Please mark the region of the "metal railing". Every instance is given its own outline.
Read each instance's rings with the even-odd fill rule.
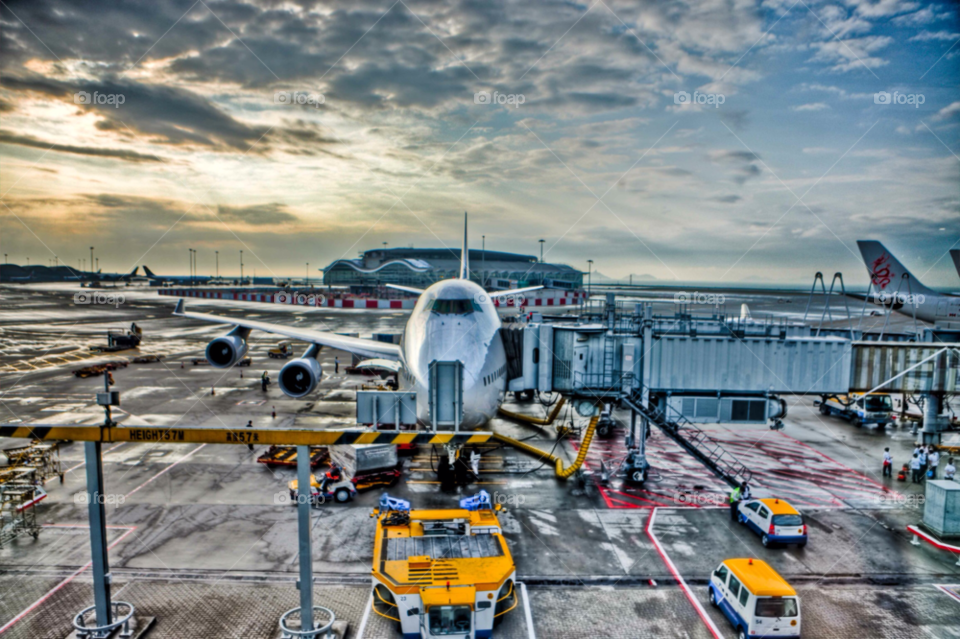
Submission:
[[[724,449],[722,445],[674,409],[676,416],[668,417],[666,413],[655,407],[644,409],[638,395],[623,398],[624,403],[637,413],[645,417],[660,428],[682,447],[692,454],[716,474],[734,487],[752,479],[752,472],[730,452]]]

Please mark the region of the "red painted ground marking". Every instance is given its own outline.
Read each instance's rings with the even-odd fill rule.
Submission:
[[[2,634],[19,621],[46,601],[57,592],[72,581],[92,565],[91,560],[69,576],[20,613],[6,624],[0,628],[0,634]],[[108,529],[126,529],[126,532],[113,542],[106,548],[110,550],[127,536],[136,530],[136,526],[107,526]],[[80,528],[89,528],[89,526],[57,525],[51,525],[45,527]]]
[[[722,635],[717,627],[699,602],[695,597],[675,566],[666,553],[653,531],[653,525],[659,508],[654,508],[648,519],[645,531],[663,561],[680,586],[689,601],[694,607],[701,619],[715,639],[722,639]]]
[[[960,595],[951,588],[957,587],[955,586],[934,585],[937,589],[943,592],[955,600],[960,602]]]

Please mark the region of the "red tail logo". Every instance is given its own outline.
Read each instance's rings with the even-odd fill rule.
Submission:
[[[888,263],[889,257],[888,253],[884,253],[872,263],[871,275],[872,283],[883,290],[890,282],[893,274]]]

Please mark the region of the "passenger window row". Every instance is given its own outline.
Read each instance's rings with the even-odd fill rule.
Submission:
[[[507,368],[505,364],[496,371],[490,375],[484,376],[483,381],[484,386],[490,385],[495,381],[506,374]]]

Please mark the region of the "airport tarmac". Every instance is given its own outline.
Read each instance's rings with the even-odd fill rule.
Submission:
[[[581,480],[557,481],[551,467],[510,448],[485,444],[480,485],[459,492],[442,493],[431,469],[437,451],[422,447],[406,460],[404,480],[388,492],[421,507],[448,507],[482,487],[508,508],[501,521],[527,595],[496,631],[496,637],[734,637],[733,629],[706,601],[706,580],[723,558],[748,555],[765,559],[799,590],[806,637],[960,637],[960,568],[951,554],[912,544],[905,526],[919,522],[921,487],[880,477],[882,449],[890,446],[897,467],[908,459],[914,440],[908,428],[860,428],[818,413],[811,397],[795,397],[781,432],[758,426],[707,425],[705,429],[754,470],[754,493],[791,500],[804,514],[812,533],[806,548],[764,548],[757,537],[729,520],[725,485],[659,430],[647,440],[652,479],[641,489],[601,480],[601,460],[607,469],[622,459],[625,413],[614,436],[593,442]],[[123,443],[104,446],[110,552],[114,596],[132,602],[141,614],[158,618],[148,637],[274,637],[280,613],[297,606],[296,512],[285,499],[293,469],[271,470],[255,462],[262,447]],[[170,316],[175,299],[159,297],[154,289],[126,290],[123,304],[110,308],[74,305],[68,285],[3,286],[0,310],[0,397],[5,423],[97,424],[103,417],[92,396],[103,387],[101,378],[77,379],[69,371],[92,362],[131,358],[134,351],[91,357],[87,346],[105,341],[106,328],[125,328],[135,320],[145,333],[140,352],[165,355],[160,363],[132,364],[113,373],[123,402],[115,417],[124,424],[242,426],[250,420],[259,427],[341,427],[353,423],[355,390],[373,379],[343,373],[352,357],[340,352],[341,372],[333,373],[336,351],[323,350],[324,379],[319,390],[303,401],[289,399],[273,384],[262,393],[258,376],[266,369],[274,380],[282,362],[265,355],[279,340],[263,333],[250,335],[252,367],[224,371],[190,363],[224,329]],[[61,448],[66,481],[52,480],[37,513],[44,527],[38,539],[21,538],[0,548],[0,637],[59,639],[68,635],[71,615],[93,603],[87,564],[90,558],[82,445],[71,443]],[[313,510],[315,600],[349,622],[351,637],[398,637],[391,624],[369,612],[369,575],[375,524],[368,516],[381,494],[371,490],[347,505],[327,504]],[[361,334],[400,332],[406,318],[403,312],[275,308],[272,304],[193,302],[191,309]],[[496,419],[490,428],[573,461],[577,444],[556,438],[553,428],[539,429]],[[751,313],[803,314],[807,296],[750,296]],[[543,405],[508,402],[507,409],[539,415],[549,412]],[[583,421],[565,408],[560,419]],[[902,327],[910,319],[897,316],[889,324]]]

